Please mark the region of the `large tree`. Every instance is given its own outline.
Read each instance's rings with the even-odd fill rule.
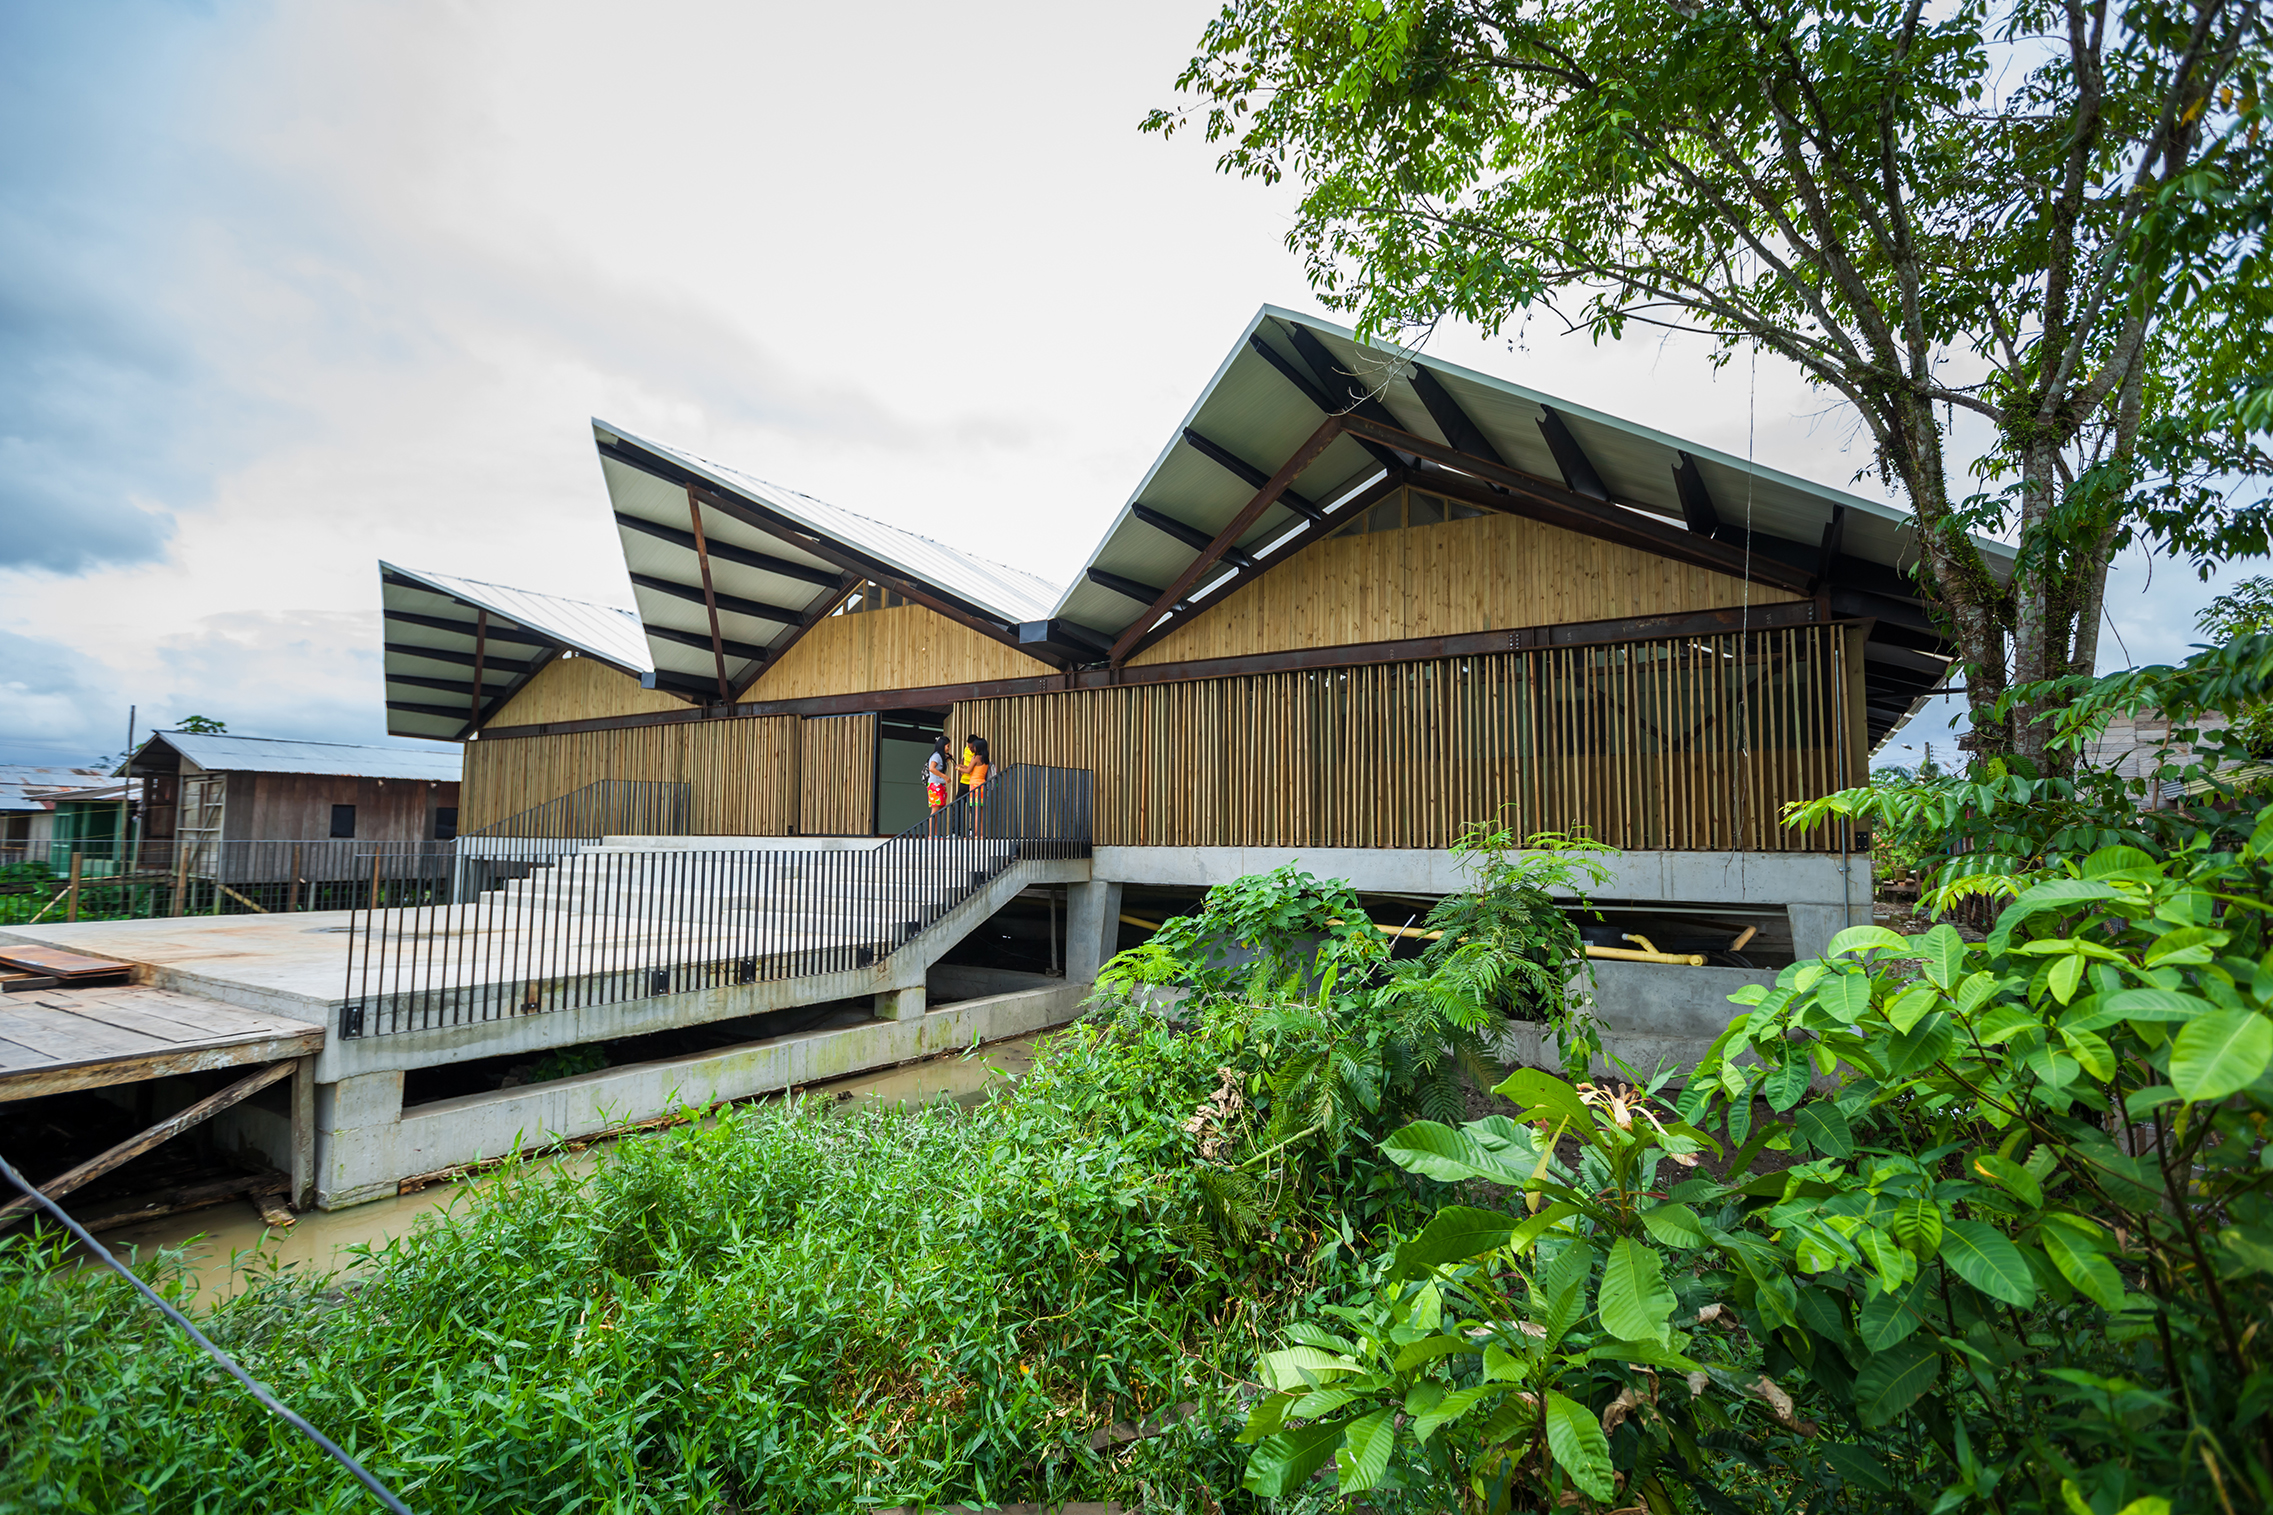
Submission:
[[[2094,669],[2108,560],[2136,532],[2201,558],[2266,547],[2267,508],[2220,499],[2219,475],[2264,462],[2249,421],[2261,423],[2269,297],[2260,263],[2265,162],[2257,141],[2258,71],[2267,55],[2261,0],[2146,1],[2119,12],[2081,0],[1850,0],[1229,0],[1178,83],[1194,101],[1146,122],[1160,132],[1201,120],[1229,172],[1299,181],[1305,196],[1291,237],[1321,294],[1370,333],[1409,341],[1448,315],[1494,329],[1534,307],[1605,337],[1642,323],[1706,332],[1728,351],[1750,342],[1784,357],[1853,407],[1920,522],[1920,577],[1963,651],[1977,747],[2045,758],[2039,709],[1995,710],[2010,686]],[[1985,417],[1996,441],[1969,479],[1953,479],[1950,434],[1959,411]],[[2009,585],[1992,575],[1969,532],[2017,526],[2021,565]]]

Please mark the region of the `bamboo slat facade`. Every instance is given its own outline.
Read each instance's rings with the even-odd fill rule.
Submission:
[[[691,832],[712,835],[796,835],[799,813],[796,775],[800,754],[799,719],[788,715],[735,720],[556,734],[530,738],[474,741],[466,744],[461,796],[460,830],[475,831],[548,800],[608,779],[684,782],[692,785]]]
[[[1587,647],[1553,648],[1326,671],[1301,671],[969,701],[956,705],[949,729],[986,734],[998,760],[1088,768],[1095,773],[1093,832],[1099,845],[1445,848],[1472,822],[1499,819],[1519,833],[1581,834],[1623,849],[1837,851],[1843,838],[1829,830],[1800,834],[1779,824],[1780,805],[1856,783],[1864,770],[1854,669],[1860,634],[1843,627],[1806,627]]]
[[[1785,602],[1799,597],[1755,584],[1748,600],[1741,579],[1512,515],[1489,511],[1447,520],[1464,507],[1418,490],[1405,490],[1373,507],[1360,534],[1340,533],[1310,547],[1129,660],[1132,665],[1151,665],[1309,648]]]
[[[669,694],[641,688],[637,679],[593,657],[560,657],[545,665],[488,723],[508,727],[685,709],[685,702]]]
[[[912,688],[1032,676],[1050,672],[1050,666],[920,605],[903,604],[881,609],[828,616],[815,625],[741,697],[752,702],[795,699],[868,690]]]
[[[872,835],[874,827],[877,717],[872,713],[801,720],[798,781],[801,835]]]

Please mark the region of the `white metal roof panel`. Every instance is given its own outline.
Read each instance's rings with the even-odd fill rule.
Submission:
[[[422,581],[444,593],[534,631],[538,631],[567,646],[637,674],[650,667],[646,644],[635,613],[620,608],[430,571],[406,569],[382,562],[381,567]]]
[[[107,771],[97,768],[10,764],[0,764],[0,812],[47,811],[57,797],[74,798],[70,791],[99,789],[110,780]]]

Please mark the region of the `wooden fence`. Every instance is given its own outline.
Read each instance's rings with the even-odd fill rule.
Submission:
[[[1856,783],[1863,770],[1849,649],[1842,627],[1805,628],[1515,652],[1339,670],[1302,671],[970,701],[957,704],[949,729],[986,734],[999,761],[1088,768],[1096,774],[1094,832],[1098,845],[1444,848],[1471,822],[1499,818],[1520,833],[1579,833],[1625,849],[1817,851],[1840,846],[1837,831],[1795,832],[1779,824],[1780,805]]]

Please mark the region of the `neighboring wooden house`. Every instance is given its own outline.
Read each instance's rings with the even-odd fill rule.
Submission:
[[[1842,828],[1790,831],[1780,806],[1863,780],[1871,751],[1946,675],[1953,655],[1909,580],[1916,534],[1908,514],[1455,366],[1384,353],[1316,320],[1267,307],[1258,313],[1066,590],[597,421],[594,432],[653,671],[546,663],[468,732],[466,817],[470,829],[608,779],[650,779],[691,785],[694,833],[773,835],[890,831],[908,812],[883,798],[929,732],[985,732],[998,760],[1092,769],[1099,879],[1190,884],[1297,855],[1373,890],[1442,891],[1445,851],[1473,821],[1589,836],[1625,851],[1617,894],[1670,906],[1710,908],[1771,853],[1791,864],[1745,889],[1839,920],[1863,918],[1870,883]],[[2009,573],[2010,550],[1984,542],[1990,562]]]
[[[416,856],[419,844],[449,841],[457,833],[461,761],[457,752],[161,731],[135,751],[126,772],[147,784],[141,845],[143,868],[238,882],[282,880],[292,868],[289,851],[240,844],[293,843],[303,848],[302,872],[320,854],[326,862],[323,878],[338,872],[335,859],[382,843],[392,855]]]
[[[119,794],[110,774],[101,768],[0,764],[0,864],[50,861],[51,855],[67,858],[71,843],[101,834],[114,836]],[[93,817],[86,801],[97,794],[108,799],[111,816],[108,827]]]

